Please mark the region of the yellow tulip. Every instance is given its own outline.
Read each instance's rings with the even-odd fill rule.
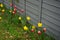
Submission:
[[[35,26],[33,24],[32,29],[35,29]]]
[[[0,7],[3,7],[3,4],[0,4]]]
[[[42,23],[38,23],[38,27],[42,27]]]
[[[3,12],[5,12],[4,8],[2,11]]]
[[[19,17],[19,21],[20,20],[23,18]]]
[[[28,29],[28,27],[26,26],[24,26],[24,30],[27,31]]]
[[[31,18],[28,16],[25,18],[29,21]]]
[[[0,21],[2,18],[3,17],[0,17]]]

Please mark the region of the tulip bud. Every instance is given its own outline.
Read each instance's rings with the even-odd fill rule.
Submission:
[[[14,11],[16,11],[16,8],[14,8]]]
[[[42,27],[42,23],[38,23],[38,27]]]
[[[19,17],[19,21],[20,20],[23,18]]]
[[[24,26],[24,30],[27,31],[28,29],[28,27],[26,26]]]
[[[11,2],[10,6],[12,7],[13,5]]]
[[[33,25],[32,28],[33,29],[37,28]]]
[[[25,18],[29,21],[31,18],[28,16]]]
[[[34,29],[31,29],[31,32],[34,32]]]
[[[38,35],[41,35],[41,31],[38,31]]]
[[[16,14],[15,10],[14,12],[13,10],[13,14]]]
[[[17,8],[15,4],[14,8],[16,9]]]
[[[43,32],[46,32],[46,28],[43,28]]]

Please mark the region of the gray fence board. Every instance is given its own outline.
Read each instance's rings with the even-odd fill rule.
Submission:
[[[59,36],[60,38],[60,2],[59,2],[55,0],[44,0],[43,2],[43,6],[42,9],[43,7],[42,11],[43,15],[42,17],[43,17],[42,21],[44,25],[45,26],[43,27],[48,26],[47,28],[47,32],[48,34],[51,33],[53,34],[50,34],[56,38],[56,40],[60,40]]]

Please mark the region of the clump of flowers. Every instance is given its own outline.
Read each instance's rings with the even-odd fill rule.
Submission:
[[[11,8],[13,5],[11,2],[10,4]]]
[[[26,26],[25,25],[23,29],[26,31],[28,30],[28,27]]]
[[[3,7],[3,4],[1,2],[0,7]]]
[[[38,27],[42,27],[42,23],[39,22],[38,25]]]
[[[26,18],[29,22],[31,18],[28,16]]]

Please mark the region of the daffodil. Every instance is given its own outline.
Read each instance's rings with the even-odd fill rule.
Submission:
[[[42,27],[42,23],[38,23],[38,27]]]
[[[5,12],[4,8],[3,10],[2,8],[2,12]]]
[[[3,7],[3,4],[0,4],[0,7]]]
[[[28,16],[25,18],[29,21],[31,18]]]
[[[2,18],[3,17],[0,17],[0,21]]]
[[[32,28],[33,29],[37,28],[33,25]]]
[[[19,17],[19,21],[20,20],[23,18]]]
[[[26,31],[28,30],[28,27],[26,26],[25,25],[23,29]]]

